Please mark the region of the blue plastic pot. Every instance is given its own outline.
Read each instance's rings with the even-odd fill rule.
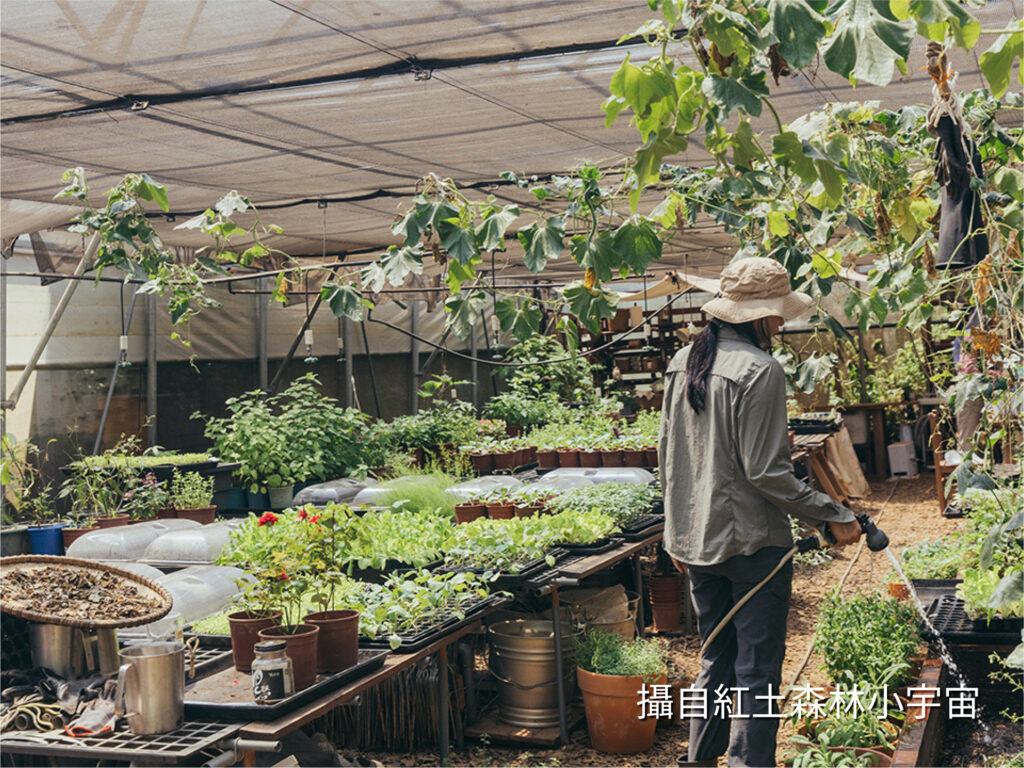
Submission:
[[[28,531],[33,555],[64,555],[64,550],[62,530],[67,524],[59,523],[41,526],[29,526]]]
[[[266,493],[254,493],[247,491],[246,494],[248,508],[253,511],[266,511],[270,509],[269,498]]]
[[[236,487],[233,486],[225,492],[225,499],[223,507],[230,510],[240,510],[248,508],[248,504],[247,493],[244,488]]]

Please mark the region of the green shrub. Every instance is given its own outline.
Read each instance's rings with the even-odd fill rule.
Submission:
[[[173,506],[178,509],[200,509],[212,506],[214,481],[214,476],[204,476],[196,472],[181,473],[175,468],[172,481],[170,498]]]
[[[897,686],[906,681],[911,667],[909,660],[917,650],[920,642],[918,631],[918,613],[913,605],[878,595],[842,595],[837,588],[827,594],[821,605],[814,641],[816,651],[822,654],[825,671],[834,682],[846,685],[865,684]]]
[[[618,635],[590,627],[576,642],[576,663],[581,669],[600,674],[626,676],[641,675],[648,684],[667,672],[667,665],[665,660],[666,646],[662,640],[640,638],[629,641]]]
[[[958,545],[952,542],[941,538],[934,541],[925,541],[906,547],[901,554],[902,568],[908,579],[955,579],[960,569],[962,553]]]
[[[376,504],[414,512],[430,512],[439,511],[443,514],[454,517],[454,506],[458,498],[446,490],[458,482],[455,478],[441,472],[432,472],[391,480],[383,484],[388,491],[378,498]]]

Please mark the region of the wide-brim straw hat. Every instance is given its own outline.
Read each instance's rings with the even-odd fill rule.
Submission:
[[[802,315],[809,309],[814,300],[808,295],[791,290],[789,274],[779,262],[769,258],[755,257],[740,260],[729,265],[722,271],[720,279],[720,294],[702,306],[702,310],[707,314],[729,323],[742,323],[766,317],[777,316],[786,321],[793,320]]]

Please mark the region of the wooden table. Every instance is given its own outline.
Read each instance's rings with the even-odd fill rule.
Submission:
[[[443,636],[419,651],[405,654],[390,654],[381,668],[373,673],[302,707],[277,720],[266,722],[253,722],[241,727],[242,737],[268,741],[277,740],[349,701],[370,688],[379,684],[434,653],[438,654],[439,681],[438,685],[439,707],[439,752],[442,762],[447,760],[449,748],[449,720],[448,711],[449,701],[448,678],[444,671],[447,667],[447,651],[449,646],[467,635],[480,631],[482,627],[481,619],[477,619],[453,632]],[[251,755],[246,754],[246,765],[251,765]]]

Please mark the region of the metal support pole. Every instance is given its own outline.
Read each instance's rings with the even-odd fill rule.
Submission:
[[[438,684],[439,696],[439,752],[441,765],[447,765],[449,753],[449,695],[447,649],[447,645],[442,645],[438,652],[438,660],[439,680]]]
[[[419,335],[420,305],[420,300],[412,300],[409,308],[410,316],[410,331],[414,335],[410,337],[411,373],[411,386],[409,408],[411,414],[418,414],[418,391],[420,383],[419,353],[420,353],[419,343],[415,336]]]
[[[96,439],[94,443],[93,454],[95,455],[99,454],[102,443],[102,439],[107,419],[112,398],[120,368],[120,354],[115,361],[112,375],[102,413]],[[138,293],[138,286],[134,292],[133,292],[122,330],[122,335],[127,335],[131,322]]]
[[[147,430],[147,442],[150,447],[158,444],[157,418],[158,400],[158,363],[157,340],[157,319],[156,294],[150,294],[146,296],[147,324],[146,418]]]
[[[641,560],[638,553],[632,556],[634,571],[635,588],[639,596],[636,619],[638,634],[643,635],[645,624],[643,581],[642,575]]]
[[[322,303],[322,296],[318,295],[315,301],[298,332],[294,338],[289,350],[282,362],[269,386],[269,391],[273,392],[277,389],[289,363],[290,363],[311,322]]]
[[[36,346],[9,397],[4,400],[3,404],[5,408],[15,408],[23,390],[43,351],[47,345],[81,281],[77,279],[71,279],[66,286]],[[88,244],[87,248],[72,277],[77,278],[82,277],[94,258],[100,242],[100,235],[96,232]]]
[[[477,331],[474,327],[471,331],[471,355],[473,359],[471,363],[472,399],[474,409],[479,410],[479,369],[477,359],[479,356],[479,347]]]
[[[342,334],[344,353],[344,384],[343,388],[345,407],[350,408],[354,406],[354,366],[352,322],[347,316],[342,318]]]
[[[554,641],[556,688],[558,700],[559,732],[561,746],[565,746],[569,743],[567,716],[567,703],[565,699],[565,691],[560,622],[560,602],[558,588],[558,584],[552,582],[551,589],[553,637]]]
[[[257,328],[257,352],[258,366],[259,388],[265,392],[268,388],[269,373],[268,358],[268,307],[267,300],[260,295],[256,296]],[[257,281],[257,290],[263,290],[265,285],[265,278],[260,277]]]
[[[381,418],[381,412],[379,396],[372,357],[369,349],[368,338],[366,328],[366,321],[360,322],[367,365],[371,383],[371,387],[373,392],[377,419]]]

